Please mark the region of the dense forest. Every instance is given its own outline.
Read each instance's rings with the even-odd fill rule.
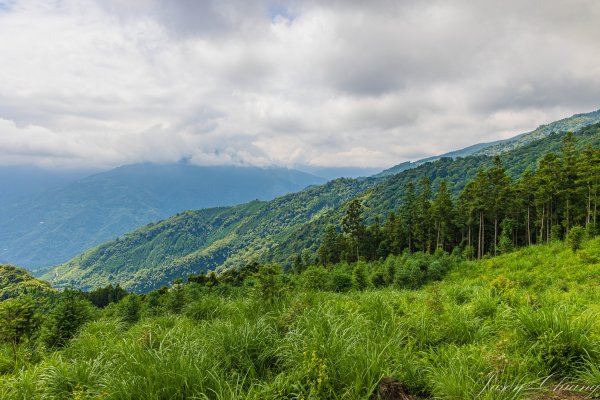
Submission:
[[[454,202],[445,179],[441,180],[437,192],[433,193],[430,179],[423,177],[416,183],[411,182],[406,185],[401,207],[395,212],[391,212],[382,224],[378,219],[370,227],[364,224],[362,203],[357,198],[350,203],[339,227],[331,225],[326,228],[318,254],[318,259],[323,265],[334,264],[342,261],[377,260],[392,254],[399,255],[405,250],[431,253],[439,249],[447,252],[462,251],[468,259],[509,252],[516,247],[557,240],[567,237],[572,240],[583,235],[586,230],[590,236],[597,233],[597,207],[600,184],[600,148],[589,147],[577,153],[573,133],[567,133],[562,140],[562,147],[559,153],[545,153],[535,171],[526,170],[519,179],[513,180],[507,173],[499,156],[495,157],[490,168],[478,171],[474,179],[468,182]],[[295,265],[303,263],[299,257]]]

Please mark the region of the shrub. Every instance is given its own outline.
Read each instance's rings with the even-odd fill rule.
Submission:
[[[337,292],[344,292],[349,291],[352,287],[353,283],[352,276],[346,273],[339,271],[334,271],[331,275],[331,290]]]
[[[569,231],[567,235],[566,242],[573,252],[575,252],[580,249],[583,239],[585,235],[585,231],[583,227],[579,226],[573,226]]]
[[[329,280],[329,274],[323,267],[317,266],[309,266],[302,274],[303,285],[306,289],[313,290],[326,290],[328,286]]]
[[[357,262],[353,270],[352,278],[355,288],[359,290],[365,290],[368,286],[368,281],[366,271],[366,266],[364,262]]]
[[[67,289],[61,295],[58,303],[51,312],[44,325],[42,337],[46,345],[50,347],[62,347],[75,335],[83,324],[91,319],[93,312],[91,303],[80,299],[75,292]]]
[[[138,295],[134,294],[129,294],[118,303],[117,310],[117,316],[124,322],[129,323],[133,323],[137,322],[140,318],[141,312],[141,303]]]
[[[189,318],[193,319],[197,321],[206,320],[211,320],[218,317],[222,310],[222,302],[219,298],[208,296],[201,299],[192,302],[186,305],[183,309],[183,314]]]

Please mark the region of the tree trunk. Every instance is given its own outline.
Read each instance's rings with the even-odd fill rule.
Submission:
[[[530,206],[528,203],[527,214],[527,235],[528,245],[531,246],[531,241],[530,222]]]
[[[542,210],[542,212],[541,221],[539,242],[542,243],[544,240],[544,230],[545,214],[545,205],[543,205]]]
[[[586,228],[589,224],[591,219],[591,201],[592,193],[591,186],[592,185],[588,184],[588,200],[587,209],[586,224]]]
[[[498,219],[496,214],[494,222],[494,256],[498,255],[497,254],[497,233]]]

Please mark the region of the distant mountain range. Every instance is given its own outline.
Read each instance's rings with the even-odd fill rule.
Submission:
[[[46,169],[29,166],[0,166],[0,208],[16,201],[40,194],[50,189],[61,187],[97,172],[96,170],[66,170]]]
[[[0,208],[0,263],[10,263],[33,269],[63,262],[86,249],[153,221],[157,221],[184,210],[239,204],[253,200],[269,200],[283,194],[300,190],[310,185],[324,183],[324,179],[304,172],[280,168],[232,167],[202,167],[180,163],[171,165],[141,164],[129,165],[75,180],[82,173],[47,173],[47,182],[43,179],[44,173],[38,170],[25,170],[17,168],[14,176],[27,176],[39,178],[39,184],[48,189],[37,188],[38,182],[34,180],[27,185],[20,181],[9,184],[14,193],[6,197]],[[3,168],[4,173],[8,175],[9,168]],[[61,186],[61,182],[67,182],[76,181]]]
[[[508,139],[472,145],[462,149],[457,150],[440,155],[426,158],[412,162],[405,162],[392,167],[381,172],[376,176],[386,176],[393,175],[425,163],[447,157],[451,158],[464,157],[472,155],[497,155],[520,147],[539,139],[545,138],[554,132],[576,131],[584,127],[600,121],[600,109],[592,112],[579,114],[540,126],[531,132],[523,133]]]
[[[559,151],[565,132],[543,132],[537,131],[532,132],[537,138],[520,137],[517,143],[509,141],[485,155],[480,147],[474,154],[464,157],[442,157],[436,160],[425,162],[396,174],[357,179],[339,179],[265,202],[257,201],[231,207],[223,207],[180,213],[166,220],[140,228],[117,239],[97,246],[59,266],[43,271],[42,277],[59,286],[73,285],[85,289],[118,283],[129,289],[144,292],[169,283],[172,279],[207,270],[239,267],[253,260],[278,263],[288,267],[294,258],[306,251],[310,254],[315,254],[326,226],[330,224],[339,225],[351,199],[360,199],[365,208],[365,216],[370,223],[377,217],[385,217],[389,212],[397,210],[402,202],[405,185],[425,177],[430,178],[434,191],[442,179],[449,181],[451,193],[458,194],[480,169],[491,166],[493,153],[499,152],[510,176],[518,177],[528,168],[535,168],[537,161],[546,153]],[[600,146],[600,122],[579,129],[575,135],[579,149],[588,146]],[[562,121],[558,126],[570,130],[572,125]]]

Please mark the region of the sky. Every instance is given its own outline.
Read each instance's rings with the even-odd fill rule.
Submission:
[[[263,166],[360,167],[383,168],[488,141],[507,138],[564,117],[600,108],[600,0],[401,1],[383,0],[276,1],[184,0],[0,0],[0,165],[30,165],[66,168],[100,168],[138,162],[164,163],[185,160],[198,165],[230,164]]]

